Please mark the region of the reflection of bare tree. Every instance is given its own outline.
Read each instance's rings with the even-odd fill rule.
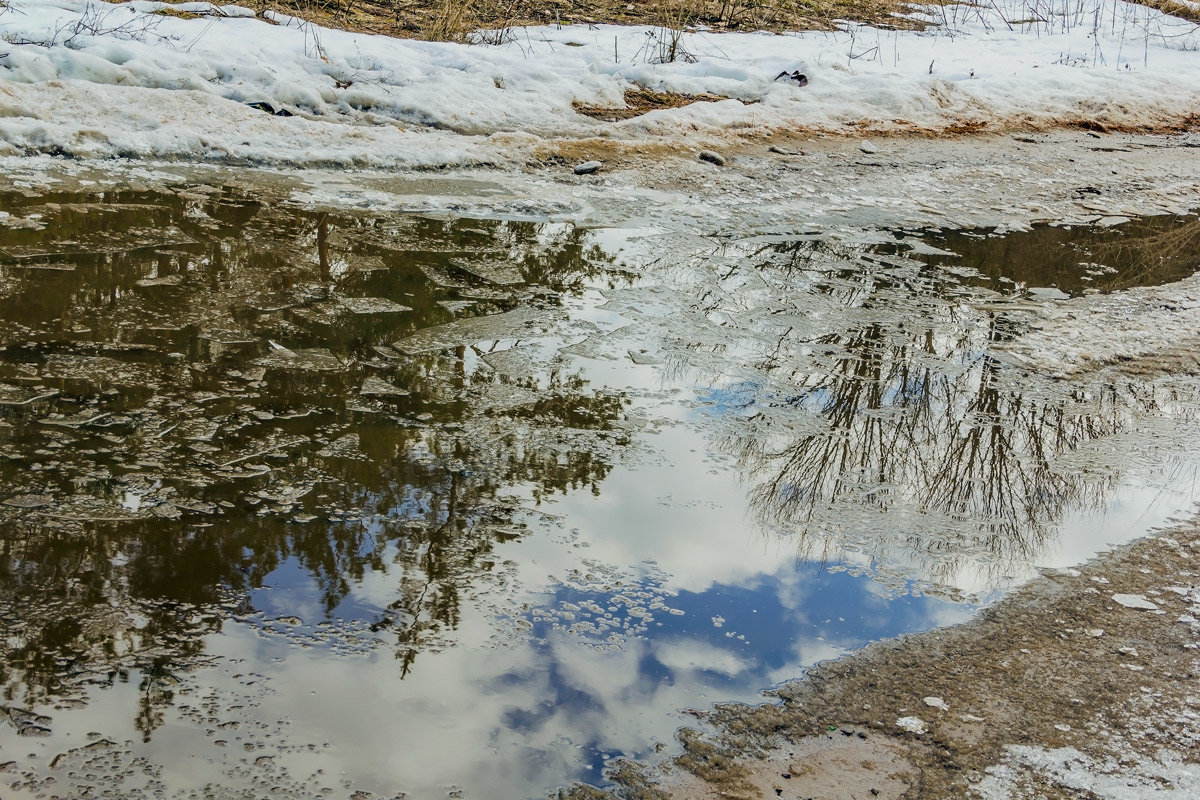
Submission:
[[[803,310],[777,309],[775,323],[734,292],[708,294],[702,314],[742,305],[735,317],[745,344],[760,353],[730,392],[738,397],[738,416],[726,423],[718,448],[735,456],[751,483],[751,502],[763,524],[800,533],[806,547],[835,548],[852,543],[883,559],[890,549],[924,560],[937,576],[949,574],[963,558],[986,555],[999,570],[1037,555],[1065,512],[1102,507],[1114,477],[1107,463],[1088,474],[1060,462],[1088,442],[1128,431],[1141,416],[1165,413],[1152,386],[1020,385],[989,352],[995,342],[1011,337],[1015,326],[1001,313],[981,310],[953,300],[964,292],[951,275],[912,268],[911,264],[805,242],[759,251],[742,264]],[[856,322],[842,330],[828,330],[848,319]]]
[[[1159,215],[1138,219],[1115,226],[1098,228],[1039,225],[1028,230],[997,236],[978,231],[940,231],[925,234],[927,241],[956,255],[918,255],[913,257],[932,265],[964,266],[979,277],[971,280],[998,287],[1002,281],[1030,286],[1054,286],[1073,295],[1087,290],[1116,291],[1141,286],[1153,286],[1177,281],[1194,273],[1200,264],[1200,220],[1193,216]]]
[[[330,619],[369,572],[395,576],[394,599],[367,612],[377,631],[392,630],[405,675],[421,651],[450,644],[473,586],[491,579],[497,544],[520,535],[505,495],[518,488],[536,497],[599,485],[611,468],[606,453],[622,409],[621,398],[594,391],[580,377],[534,367],[519,386],[494,373],[466,369],[467,346],[407,358],[389,345],[423,327],[518,306],[534,294],[543,306],[610,270],[611,260],[585,232],[565,225],[306,212],[203,187],[174,194],[61,197],[34,210],[26,198],[8,198],[10,209],[41,212],[45,228],[0,232],[0,475],[6,488],[0,509],[0,683],[8,696],[31,705],[77,703],[97,682],[138,681],[137,728],[148,738],[161,723],[179,673],[203,661],[203,635],[220,629],[232,613],[253,614],[253,592],[283,567],[295,567],[297,592],[309,592]]]

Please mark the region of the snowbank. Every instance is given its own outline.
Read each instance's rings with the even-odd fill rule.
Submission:
[[[1114,126],[1161,126],[1200,113],[1200,36],[1193,25],[1139,6],[1086,0],[1055,17],[1044,0],[1035,16],[1023,5],[930,10],[944,25],[923,33],[848,26],[840,32],[791,35],[687,33],[674,63],[658,63],[664,31],[650,28],[569,26],[514,29],[504,45],[465,45],[402,40],[325,29],[279,13],[262,20],[244,7],[197,2],[174,5],[143,0],[119,4],[80,0],[13,0],[0,14],[0,117],[0,153],[36,152],[297,165],[428,166],[487,162],[519,157],[539,138],[608,135],[623,139],[664,138],[681,141],[755,130],[811,128],[837,131],[939,129],[958,124],[1036,127],[1083,120]],[[737,98],[653,113],[614,125],[577,114],[575,104],[619,106],[632,83],[661,90]],[[774,77],[794,69],[809,77],[804,87]],[[164,13],[187,11],[194,19]]]

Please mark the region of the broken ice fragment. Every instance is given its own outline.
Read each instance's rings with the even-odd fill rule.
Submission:
[[[467,261],[459,259],[450,259],[449,263],[451,267],[493,284],[504,286],[520,284],[525,282],[524,278],[518,265],[505,261],[490,261],[478,260]]]
[[[0,407],[7,406],[25,406],[35,402],[54,398],[59,394],[59,390],[42,387],[23,387],[6,384],[0,384]]]
[[[944,711],[949,711],[949,706],[941,697],[931,696],[923,698],[925,705]]]
[[[338,305],[352,314],[367,315],[375,315],[392,314],[412,311],[412,308],[383,298],[365,297],[342,297],[337,299]]]
[[[281,368],[291,370],[316,371],[333,371],[342,370],[343,364],[330,350],[321,348],[305,349],[292,351],[281,346],[275,345],[279,349],[273,349],[271,353],[256,361],[258,365],[273,368]]]
[[[504,339],[525,338],[538,335],[547,323],[554,321],[557,315],[553,311],[530,308],[519,308],[512,311],[492,315],[462,319],[420,330],[408,337],[393,343],[396,349],[409,355],[440,350],[458,345],[472,344],[476,342]]]
[[[26,509],[32,509],[44,507],[53,504],[53,499],[51,496],[42,494],[25,494],[11,497],[3,501],[3,504],[12,507]]]
[[[395,386],[382,379],[375,377],[368,377],[364,381],[360,390],[360,394],[366,395],[383,396],[406,396],[410,394],[407,390]]]

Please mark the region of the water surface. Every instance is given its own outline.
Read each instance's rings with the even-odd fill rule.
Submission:
[[[811,233],[732,243],[540,220],[451,218],[307,208],[229,187],[196,185],[176,190],[74,194],[5,193],[0,241],[0,610],[4,796],[537,797],[575,779],[598,783],[609,758],[670,752],[674,731],[719,700],[744,699],[870,641],[956,621],[1041,565],[1067,566],[1187,511],[1194,500],[1197,382],[1189,375],[1137,380],[1103,372],[1062,382],[1019,373],[1002,358],[1056,296],[1172,282],[1196,271],[1187,218],[1164,218],[1099,230],[1039,229],[1010,238],[971,232],[864,232],[860,242]],[[1163,237],[1186,243],[1156,263],[1105,244]]]

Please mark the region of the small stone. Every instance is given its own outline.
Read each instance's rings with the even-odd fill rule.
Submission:
[[[709,150],[703,150],[699,152],[698,157],[700,160],[708,162],[718,166],[723,166],[727,163],[725,157],[715,151]]]
[[[804,155],[802,152],[785,148],[778,145],[772,145],[768,148],[769,152],[781,155],[790,156]]]
[[[1091,629],[1086,629],[1085,633],[1090,637],[1094,638],[1098,638],[1104,636],[1104,630],[1099,628],[1089,628]]]
[[[949,706],[941,697],[931,696],[923,698],[925,705],[944,711],[949,711]]]
[[[878,148],[869,141],[863,139],[858,148],[865,154],[874,154],[878,152]]]
[[[583,175],[595,173],[603,166],[602,162],[593,160],[581,163],[575,166],[573,170],[575,175]]]

